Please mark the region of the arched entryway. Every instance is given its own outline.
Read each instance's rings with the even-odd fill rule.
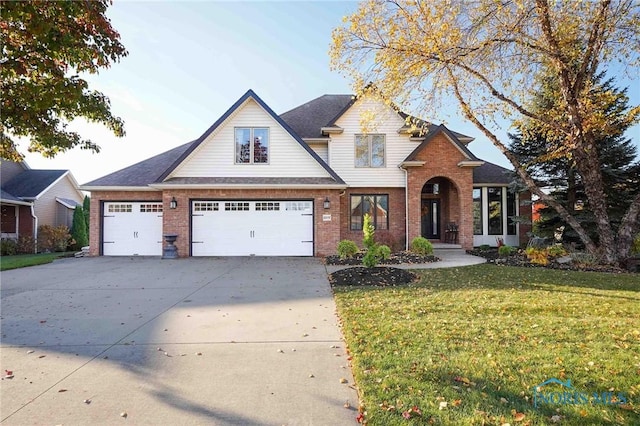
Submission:
[[[436,177],[429,180],[423,185],[421,193],[421,235],[427,239],[432,240],[450,243],[458,243],[457,238],[457,230],[460,219],[459,194],[456,185],[450,180],[444,177]]]

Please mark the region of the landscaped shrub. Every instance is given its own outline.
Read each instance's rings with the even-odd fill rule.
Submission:
[[[526,254],[531,263],[536,264],[542,265],[546,265],[549,263],[548,254],[547,250],[539,248],[533,247],[528,247],[525,251]]]
[[[574,252],[570,254],[573,264],[578,267],[581,268],[596,266],[600,264],[600,261],[597,256],[586,252]]]
[[[375,228],[371,221],[371,217],[369,214],[365,214],[363,220],[363,244],[366,250],[365,254],[362,261],[364,266],[368,268],[372,268],[376,266],[381,259],[381,255],[379,251],[379,247],[375,241]]]
[[[17,254],[31,254],[35,253],[36,249],[36,243],[34,238],[30,235],[20,235],[17,242]]]
[[[510,256],[515,250],[513,247],[507,245],[503,245],[498,248],[498,252],[499,256],[504,257]]]
[[[477,247],[477,249],[481,251],[486,251],[490,250],[491,247],[487,244],[484,244]]]
[[[391,250],[389,246],[385,245],[379,245],[378,248],[378,252],[380,256],[383,260],[386,260],[390,258],[391,254]]]
[[[17,243],[15,240],[11,239],[2,239],[0,242],[0,255],[4,256],[8,256],[15,255],[17,252]]]
[[[344,239],[346,240],[341,240],[338,244],[337,248],[337,252],[341,260],[342,259],[350,258],[358,253],[359,249],[354,241]]]
[[[41,225],[38,229],[38,249],[42,252],[62,252],[66,251],[68,246],[73,242],[67,226],[61,225],[55,227],[48,225]]]
[[[640,233],[638,234],[637,234],[632,244],[631,249],[630,251],[632,255],[640,255]]]
[[[88,239],[85,218],[82,206],[77,206],[74,211],[73,220],[72,233],[72,237],[75,242],[72,247],[76,250],[80,250],[83,246],[84,247],[88,245]]]
[[[425,256],[431,255],[433,252],[433,246],[430,241],[423,237],[416,237],[412,240],[410,249],[413,252],[420,255]]]
[[[567,255],[567,252],[565,248],[560,244],[556,244],[547,248],[547,254],[551,257],[559,257]]]

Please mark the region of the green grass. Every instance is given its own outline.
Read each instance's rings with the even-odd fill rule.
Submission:
[[[532,268],[520,268],[481,265],[471,267],[420,271],[421,281],[411,286],[391,288],[335,288],[335,294],[367,423],[371,425],[420,424],[465,425],[565,425],[640,424],[640,276],[636,274],[579,273]],[[533,404],[534,387],[552,377],[571,382],[576,391],[588,393],[623,392],[627,401],[624,405],[584,404],[565,405],[544,403],[535,408]],[[417,406],[422,415],[411,414],[409,421],[401,414]],[[547,392],[562,392],[560,385],[548,385],[540,390]]]
[[[31,254],[22,255],[2,256],[0,258],[0,271],[8,270],[50,263],[59,258],[69,256],[73,253],[67,252],[57,252],[53,253]]]

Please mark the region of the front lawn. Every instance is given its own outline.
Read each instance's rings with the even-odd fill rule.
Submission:
[[[466,425],[563,425],[640,424],[640,277],[636,274],[611,274],[480,265],[464,268],[422,270],[419,283],[403,287],[335,287],[334,291],[365,415],[364,420],[370,425],[421,424]],[[552,377],[573,388],[553,384],[535,388]]]
[[[71,256],[74,253],[66,252],[57,252],[53,253],[29,254],[22,255],[0,256],[0,271],[14,269],[43,264],[50,263],[59,258]]]

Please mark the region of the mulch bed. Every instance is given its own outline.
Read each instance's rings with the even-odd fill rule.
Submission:
[[[418,276],[410,271],[393,267],[378,267],[368,268],[361,266],[359,267],[350,267],[335,272],[329,275],[329,280],[332,286],[377,286],[382,287],[406,285],[418,280]]]
[[[526,255],[522,250],[505,257],[501,257],[498,253],[497,247],[483,250],[477,249],[467,250],[467,253],[487,259],[487,263],[500,266],[536,267],[560,270],[575,271],[601,272],[620,273],[625,273],[630,271],[613,266],[607,265],[578,265],[570,263],[559,263],[553,259],[546,265],[534,264],[530,262]]]
[[[436,262],[442,260],[433,255],[425,256],[418,255],[407,251],[402,251],[400,252],[392,253],[389,259],[383,260],[379,263],[380,265],[409,264],[415,264]],[[325,263],[328,265],[352,265],[357,266],[362,265],[362,259],[365,253],[359,253],[351,258],[342,259],[337,255],[332,255],[325,257]]]
[[[362,261],[363,253],[359,253],[351,258],[341,259],[336,255],[327,256],[324,262],[328,265],[342,265],[355,266],[337,271],[329,275],[329,279],[332,286],[397,286],[409,284],[417,280],[418,276],[410,271],[389,266],[379,266],[372,268],[367,268],[362,265]],[[438,257],[432,255],[426,256],[422,256],[406,251],[393,253],[390,258],[380,262],[380,265],[415,264],[428,263],[440,261]]]

